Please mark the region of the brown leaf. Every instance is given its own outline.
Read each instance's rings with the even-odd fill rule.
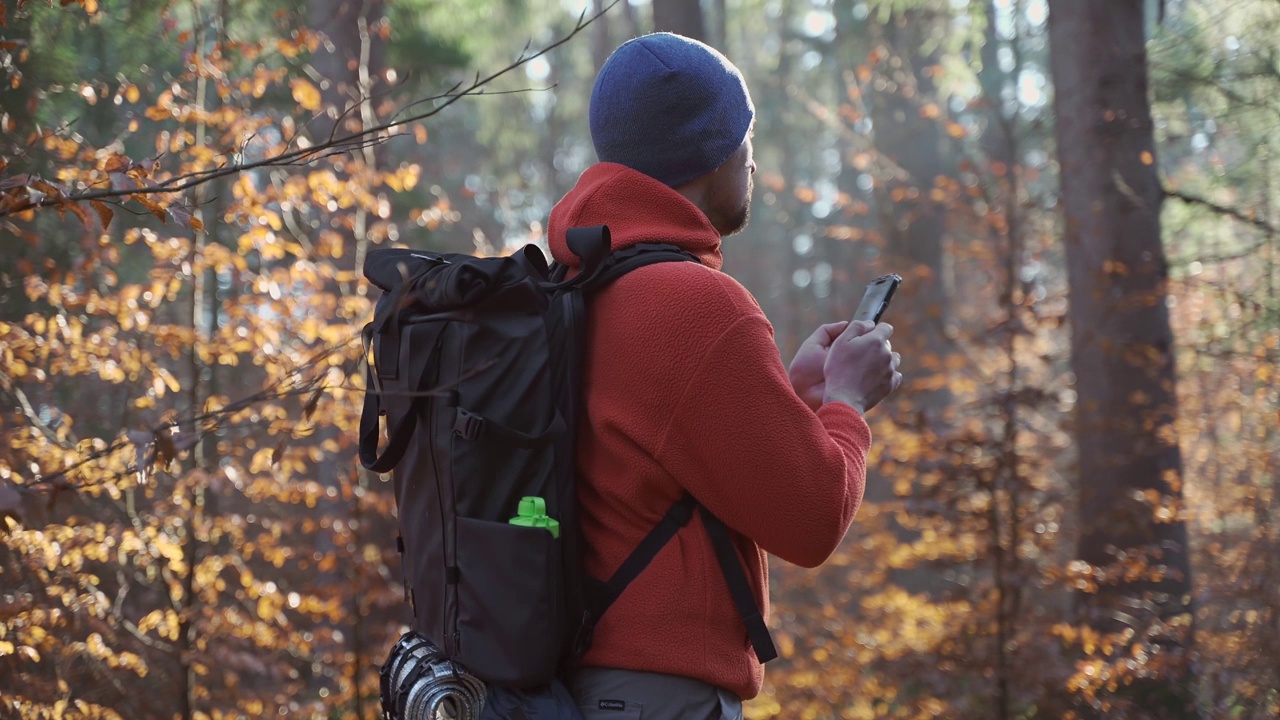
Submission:
[[[0,28],[7,28],[6,9],[6,5],[0,3]]]
[[[92,223],[91,218],[88,212],[82,204],[78,202],[65,203],[71,211],[80,219],[84,226],[88,229],[92,228]]]
[[[0,191],[16,188],[25,187],[30,181],[30,174],[21,174],[10,178],[0,180]]]
[[[287,438],[281,438],[281,439],[274,449],[271,456],[271,463],[273,466],[278,464],[284,452]]]
[[[104,166],[103,170],[108,173],[124,171],[127,170],[131,163],[127,157],[119,154],[114,154],[109,157]]]
[[[161,468],[166,468],[176,457],[177,451],[172,434],[167,431],[163,431],[155,435],[156,455],[157,461]]]
[[[167,211],[147,194],[134,194],[129,197],[145,207],[162,222],[167,222]]]
[[[29,185],[34,188],[50,196],[57,198],[61,198],[64,194],[61,188],[53,183],[40,178],[37,176],[30,179]]]
[[[192,221],[192,217],[190,213],[183,209],[178,207],[168,207],[168,213],[181,225],[187,227],[191,227]]]
[[[316,409],[325,389],[322,385],[312,393],[304,407],[303,412],[304,419],[309,420]]]
[[[114,214],[113,210],[103,202],[95,200],[91,203],[94,209],[97,213],[101,222],[104,231],[108,228],[113,218]]]

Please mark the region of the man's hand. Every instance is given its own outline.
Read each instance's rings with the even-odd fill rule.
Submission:
[[[849,326],[849,322],[841,321],[820,326],[813,334],[802,343],[789,367],[789,376],[795,392],[815,413],[823,404],[825,392],[825,376],[824,369],[828,353],[832,344]],[[864,333],[871,329],[871,324],[859,322],[855,324]]]
[[[882,323],[869,330],[864,323],[857,323],[845,330],[831,345],[827,352],[823,373],[825,379],[824,402],[844,402],[864,414],[901,385],[902,376],[898,369],[901,356],[892,350],[889,339],[893,331],[892,325]]]

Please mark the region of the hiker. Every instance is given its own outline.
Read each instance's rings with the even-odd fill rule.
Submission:
[[[728,528],[749,577],[751,601],[768,615],[767,553],[803,567],[818,567],[837,549],[862,500],[871,435],[864,414],[900,385],[899,354],[891,351],[889,324],[835,323],[820,327],[804,342],[788,369],[782,364],[768,319],[750,293],[722,270],[722,240],[746,226],[755,166],[752,149],[754,107],[741,74],[722,54],[699,42],[666,32],[629,40],[614,51],[598,74],[589,105],[590,132],[599,159],[550,213],[549,242],[555,260],[575,268],[580,261],[565,241],[567,228],[608,225],[614,252],[644,242],[670,243],[697,256],[698,262],[665,262],[633,270],[591,300],[577,462],[586,571],[607,579],[685,493]],[[645,720],[741,718],[742,702],[759,694],[764,671],[742,619],[746,617],[717,564],[716,550],[699,516],[680,529],[611,605],[594,629],[589,650],[568,685],[586,719],[638,717]]]

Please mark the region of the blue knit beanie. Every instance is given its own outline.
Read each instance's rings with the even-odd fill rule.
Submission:
[[[718,51],[698,41],[670,33],[655,33],[632,39],[616,49],[601,68],[593,87],[589,112],[590,131],[599,161],[623,164],[675,188],[716,169],[736,151],[745,140],[754,117],[754,107],[740,71]]]

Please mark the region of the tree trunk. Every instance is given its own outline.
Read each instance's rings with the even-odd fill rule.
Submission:
[[[622,39],[623,42],[641,35],[640,24],[634,8],[628,0],[623,0],[619,6],[621,9],[621,17],[624,37]]]
[[[607,6],[604,0],[593,0],[592,13],[599,15],[592,24],[591,31],[591,43],[594,68],[597,74],[614,49],[610,25],[610,13],[603,12]]]
[[[365,18],[367,27],[383,17],[385,0],[308,0],[311,27],[324,34],[325,40],[311,57],[311,63],[322,79],[320,85],[324,105],[329,111],[329,124],[317,122],[316,136],[327,136],[338,116],[349,105],[359,102],[361,95],[360,67],[364,63],[376,76],[384,65],[385,44],[376,33],[371,46],[366,49],[367,57],[362,64],[362,44],[360,17]],[[352,130],[358,129],[360,122],[359,113],[348,113],[345,119],[352,123]]]
[[[728,25],[727,16],[728,11],[726,0],[716,0],[713,4],[713,15],[709,32],[710,42],[721,51],[727,53],[728,47],[727,29]]]
[[[653,0],[653,15],[655,31],[664,31],[671,32],[702,41],[707,42],[706,30],[699,0]]]
[[[1050,0],[1049,32],[1065,227],[1064,232],[1072,326],[1072,361],[1077,390],[1076,429],[1079,463],[1080,559],[1094,566],[1133,569],[1146,563],[1153,575],[1129,580],[1092,575],[1100,581],[1097,591],[1078,596],[1085,622],[1106,633],[1132,629],[1145,654],[1158,657],[1160,664],[1150,677],[1119,688],[1114,699],[1134,718],[1198,718],[1194,701],[1194,670],[1190,661],[1192,604],[1186,527],[1178,516],[1182,502],[1180,457],[1174,426],[1176,412],[1174,346],[1165,299],[1168,271],[1160,237],[1161,188],[1156,174],[1141,0]],[[1114,657],[1130,657],[1130,649],[1119,649]]]

